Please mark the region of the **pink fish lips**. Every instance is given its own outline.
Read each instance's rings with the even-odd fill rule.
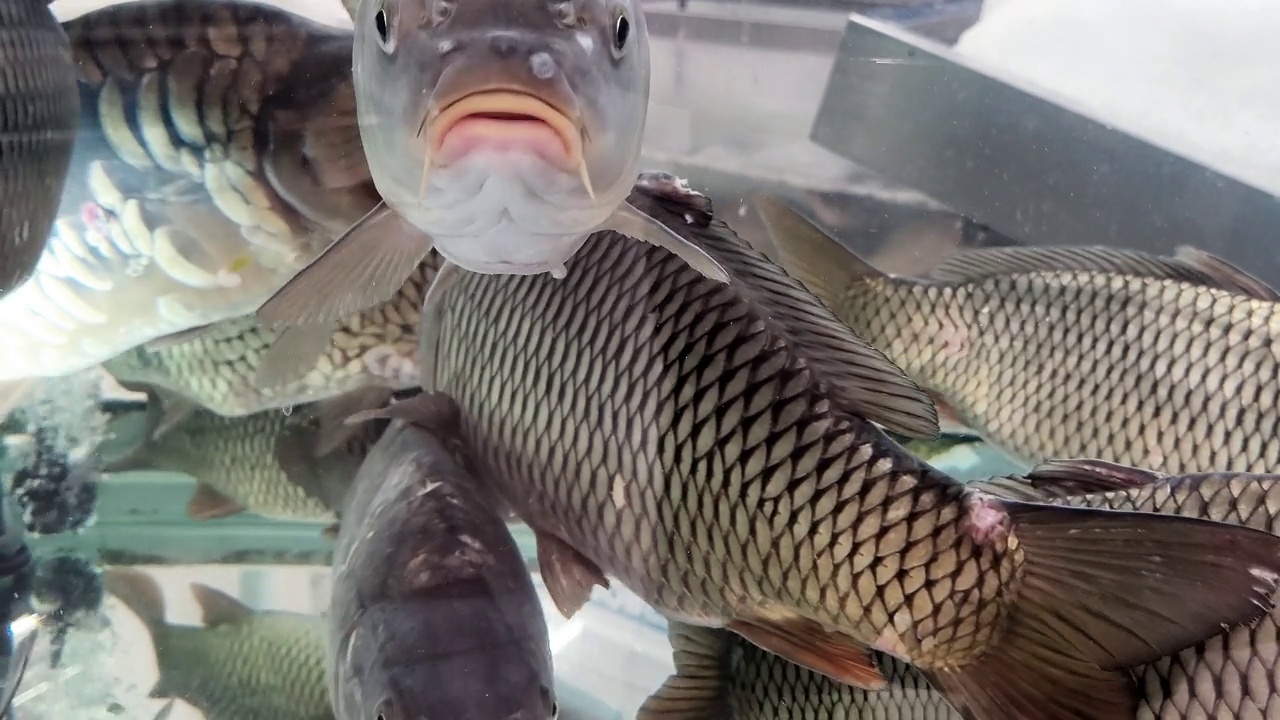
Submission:
[[[444,108],[429,124],[427,143],[433,164],[445,166],[480,150],[529,153],[556,167],[569,172],[578,170],[582,162],[582,135],[572,120],[543,100],[523,93],[506,91],[487,91],[468,95]]]

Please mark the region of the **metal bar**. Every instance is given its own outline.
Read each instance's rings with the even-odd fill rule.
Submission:
[[[976,68],[949,49],[871,20],[852,15],[810,137],[818,144],[870,170],[914,188],[1000,232],[1030,244],[1101,244],[1164,253],[1185,243],[1219,255],[1280,287],[1280,255],[1273,244],[1280,227],[1280,199],[1072,110],[1068,101],[1044,99],[1049,93],[1023,89]]]

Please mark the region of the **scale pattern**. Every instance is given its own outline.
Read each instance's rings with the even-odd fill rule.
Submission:
[[[966,423],[986,439],[1029,462],[1076,457],[1097,458],[1173,474],[1220,471],[1265,472],[1280,466],[1280,310],[1277,304],[1191,283],[1094,272],[1030,272],[957,285],[932,285],[877,278],[854,286],[839,298],[837,311],[853,328],[883,350],[913,378],[944,396]]]

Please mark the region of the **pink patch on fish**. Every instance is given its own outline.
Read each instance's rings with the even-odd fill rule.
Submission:
[[[432,161],[445,166],[479,150],[526,153],[534,155],[555,166],[567,169],[572,169],[572,161],[561,137],[549,124],[537,119],[522,119],[470,116],[460,120],[451,126],[441,139],[439,149]]]
[[[83,225],[88,229],[104,234],[108,232],[107,221],[107,212],[99,205],[92,202],[86,202],[81,207],[79,213],[79,217]]]
[[[970,496],[965,502],[966,515],[962,520],[961,528],[977,545],[993,545],[1002,544],[1007,538],[1010,527],[1010,518],[998,501],[992,498],[980,496]]]

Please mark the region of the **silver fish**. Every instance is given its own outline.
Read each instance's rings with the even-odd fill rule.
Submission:
[[[727,631],[671,623],[669,630],[678,672],[646,702],[637,720],[773,720],[777,718],[816,720],[831,717],[889,717],[904,720],[958,720],[962,718],[915,668],[883,655],[877,659],[891,681],[888,690],[867,692],[834,682],[762,650]],[[1175,514],[1230,523],[1272,533],[1280,532],[1280,475],[1217,473],[1172,477],[1097,461],[1062,461],[1039,466],[1026,475],[983,484],[993,493],[1083,507]],[[1239,627],[1182,652],[1134,670],[1141,696],[1135,720],[1210,718],[1271,718],[1280,713],[1280,648],[1275,641],[1280,629],[1280,611],[1274,610],[1251,627]]]
[[[425,418],[456,402],[462,435],[479,473],[537,535],[540,569],[561,612],[570,616],[609,575],[673,620],[736,631],[757,645],[848,684],[877,689],[887,684],[866,651],[883,650],[924,670],[954,704],[979,719],[1130,718],[1139,694],[1122,668],[1157,659],[1268,613],[1280,574],[1280,538],[1250,529],[1186,518],[1056,507],[1005,500],[973,490],[905,453],[871,422],[912,434],[937,433],[933,409],[923,392],[792,279],[705,212],[705,198],[655,174],[630,199],[660,216],[694,219],[680,230],[722,263],[734,280],[728,285],[710,281],[661,249],[600,233],[570,261],[567,278],[467,274],[423,322],[422,379],[428,393],[384,412]]]
[[[1218,471],[1269,472],[1280,466],[1280,445],[1274,434],[1280,419],[1280,295],[1242,270],[1206,253],[1184,247],[1171,257],[1107,247],[1049,247],[964,250],[941,263],[921,280],[887,275],[866,263],[783,201],[761,196],[756,204],[771,230],[782,263],[852,327],[933,394],[950,430],[977,434],[1023,462],[1032,464],[1054,458],[1090,457],[1177,474]]]
[[[636,178],[647,113],[651,69],[646,25],[636,0],[361,0],[355,16],[354,78],[360,128],[371,173],[384,201],[262,306],[260,316],[273,325],[326,324],[388,298],[432,247],[455,267],[478,273],[563,275],[564,265],[592,232],[607,228],[670,250],[707,277],[728,281],[716,260],[626,201]]]
[[[368,455],[344,504],[335,553],[327,654],[330,698],[339,720],[417,720],[421,718],[469,718],[473,720],[545,720],[558,717],[547,626],[534,585],[504,518],[493,509],[494,501],[453,458],[448,442],[405,423],[393,423]]]
[[[31,280],[0,300],[0,325],[6,329],[6,352],[0,355],[0,381],[57,376],[87,368],[138,345],[193,332],[210,323],[251,313],[301,267],[378,201],[360,145],[350,73],[351,35],[266,6],[222,0],[151,0],[100,9],[64,23],[78,67],[83,118],[59,219]]]
[[[104,588],[138,616],[152,634],[160,675],[151,697],[179,697],[197,707],[207,720],[255,720],[261,718],[300,720],[333,720],[324,685],[324,625],[321,617],[280,612],[256,612],[238,600],[212,587],[192,582],[191,590],[203,614],[203,628],[166,625],[164,597],[158,583],[145,572],[124,568],[108,568],[103,574]]]
[[[0,298],[31,277],[51,229],[71,161],[79,110],[74,66],[66,33],[59,27],[48,6],[50,0],[8,0],[0,5],[0,62],[5,70],[0,76],[0,136],[3,140],[3,170],[0,174],[0,196],[4,203],[0,216]]]

